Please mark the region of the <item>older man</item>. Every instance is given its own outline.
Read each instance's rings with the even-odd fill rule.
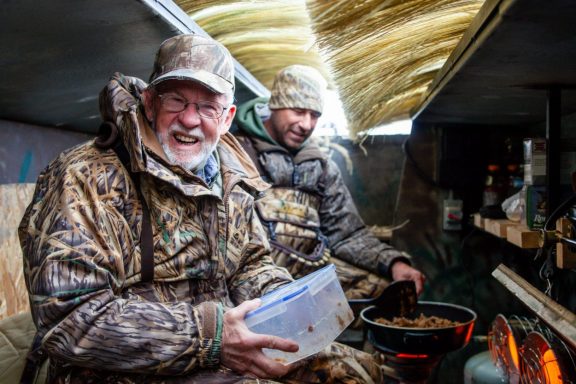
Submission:
[[[398,280],[414,280],[418,294],[423,290],[424,276],[420,271],[412,267],[408,256],[375,238],[364,224],[343,181],[338,167],[313,143],[308,140],[315,128],[323,109],[326,82],[320,73],[310,66],[293,65],[283,69],[275,77],[270,99],[258,98],[241,105],[235,118],[239,130],[236,136],[258,167],[263,179],[273,185],[268,198],[257,202],[258,212],[267,230],[273,249],[272,255],[277,264],[286,267],[294,277],[301,277],[328,263],[336,264],[340,281],[349,299],[363,299],[377,296],[388,284],[387,279]]]
[[[381,379],[380,369],[371,356],[336,344],[314,357],[314,362],[284,366],[263,354],[262,347],[294,352],[299,348],[293,341],[249,332],[244,321],[245,314],[260,304],[256,298],[293,280],[285,269],[277,267],[269,257],[267,237],[254,211],[254,201],[268,185],[263,182],[235,139],[227,133],[235,113],[233,61],[227,49],[212,40],[195,35],[180,35],[164,41],[158,52],[149,84],[117,73],[99,96],[106,135],[64,152],[40,174],[35,195],[21,223],[19,231],[25,262],[25,274],[34,319],[38,329],[37,348],[50,356],[49,383],[167,383],[258,382],[258,378],[282,378],[283,382],[321,382],[325,380],[356,382]]]

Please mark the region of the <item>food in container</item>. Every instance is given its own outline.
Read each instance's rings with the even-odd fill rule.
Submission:
[[[337,278],[334,265],[330,264],[319,270],[263,296],[261,306],[255,310],[248,313],[245,319],[248,328],[253,332],[261,334],[269,334],[293,340],[299,344],[299,352],[292,353],[271,349],[263,349],[264,353],[275,360],[284,364],[288,364],[319,352],[331,343],[353,320],[354,316]]]

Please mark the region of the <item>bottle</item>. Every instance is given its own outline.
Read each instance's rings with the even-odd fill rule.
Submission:
[[[497,164],[489,164],[487,168],[487,174],[484,188],[483,193],[483,206],[489,206],[493,205],[500,204],[502,200],[502,186],[500,172],[500,166]]]
[[[511,163],[506,166],[507,170],[507,178],[508,180],[507,185],[507,189],[506,193],[504,197],[505,198],[509,197],[520,191],[523,185],[523,173],[521,170],[520,164],[515,163]]]

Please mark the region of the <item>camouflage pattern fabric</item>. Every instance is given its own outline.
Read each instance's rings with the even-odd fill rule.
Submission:
[[[390,280],[369,271],[357,267],[333,256],[330,260],[335,266],[339,281],[348,299],[360,299],[373,298],[379,296],[382,292],[389,284]]]
[[[56,384],[329,384],[333,383],[352,384],[373,384],[384,383],[386,378],[381,367],[383,362],[379,354],[369,354],[336,342],[331,344],[318,354],[295,363],[295,369],[287,375],[275,380],[254,378],[240,375],[226,368],[222,368],[210,371],[203,371],[184,376],[176,376],[166,377],[132,374],[110,373],[95,372],[91,370],[78,370],[77,375],[70,378],[66,381],[60,380],[55,381]]]
[[[300,278],[320,268],[328,263],[333,263],[336,267],[339,281],[348,299],[359,299],[375,297],[379,295],[389,283],[389,280],[367,270],[355,266],[345,261],[330,256],[329,248],[326,248],[326,254],[318,255],[315,259],[310,256],[319,245],[318,233],[320,229],[320,223],[318,214],[315,208],[319,206],[320,198],[297,189],[285,188],[272,188],[266,197],[260,200],[256,204],[259,216],[270,237],[272,232],[276,241],[282,243],[285,247],[278,247],[272,246],[270,254],[277,265],[285,267],[295,278]]]
[[[298,383],[335,383],[358,384],[373,384],[384,383],[385,378],[382,371],[381,366],[383,362],[379,353],[373,355],[368,353],[353,349],[345,345],[333,342],[323,351],[311,358],[295,363],[300,365],[299,369],[282,378],[283,383],[297,384]]]
[[[270,109],[297,108],[310,110],[322,113],[324,101],[324,93],[327,85],[326,81],[320,73],[315,69],[311,67],[302,65],[292,65],[281,70],[275,77],[271,93],[269,104]]]
[[[143,83],[117,74],[102,94],[104,119],[116,122],[130,155],[132,169],[139,174],[143,193],[151,210],[154,248],[154,282],[141,283],[140,240],[142,209],[132,180],[113,151],[99,149],[89,142],[66,151],[51,163],[39,176],[34,197],[20,225],[19,234],[23,251],[25,275],[34,321],[43,339],[42,345],[51,358],[50,382],[71,382],[72,378],[82,378],[82,382],[120,382],[123,374],[138,373],[147,377],[139,382],[152,382],[155,376],[180,375],[219,368],[220,346],[216,334],[217,325],[223,321],[218,306],[230,307],[259,296],[292,280],[287,271],[274,265],[269,255],[266,235],[254,211],[254,200],[268,185],[263,182],[234,137],[225,135],[218,146],[224,192],[223,199],[213,193],[202,180],[180,167],[167,164],[143,143],[141,132],[145,127],[138,108],[136,93]]]
[[[285,200],[304,205],[317,211],[320,224],[319,232],[327,238],[332,255],[331,261],[337,265],[339,278],[348,298],[369,298],[380,293],[387,284],[390,278],[388,268],[393,261],[400,260],[410,262],[402,253],[373,236],[360,217],[336,164],[325,156],[315,144],[309,143],[294,154],[281,147],[245,134],[241,131],[235,135],[257,164],[263,179],[273,185],[266,198]],[[284,252],[273,250],[272,255],[277,264],[287,267],[294,277],[301,277],[318,268],[298,263]],[[294,231],[294,237],[285,234],[282,238],[286,245],[308,251],[315,245],[310,236],[302,236],[303,230]]]
[[[225,135],[218,146],[225,199],[214,195],[199,178],[184,170],[166,163],[146,145],[142,137],[143,125],[136,100],[142,81],[117,74],[101,95],[103,119],[115,121],[131,156],[132,169],[140,172],[142,189],[151,210],[154,246],[154,282],[142,284],[139,240],[142,218],[141,204],[129,175],[112,150],[100,150],[91,141],[64,152],[43,171],[38,180],[36,192],[19,228],[25,263],[25,273],[34,321],[43,338],[43,347],[50,357],[49,383],[80,384],[272,383],[276,381],[244,377],[220,366],[216,327],[222,320],[218,306],[231,307],[272,290],[292,280],[287,271],[274,265],[269,255],[266,235],[254,210],[255,197],[268,186],[259,177],[253,164],[234,138]],[[283,383],[379,383],[382,377],[378,358],[334,342],[324,351],[300,363],[295,371],[276,382]]]
[[[257,211],[264,226],[267,230],[271,245],[271,255],[277,264],[286,268],[294,277],[298,278],[316,270],[325,265],[329,262],[330,255],[328,247],[322,250],[324,240],[320,237],[320,221],[317,209],[319,200],[313,196],[290,188],[275,188],[270,190],[267,196],[256,203]]]
[[[226,48],[214,39],[196,34],[185,34],[172,37],[164,41],[161,45],[156,56],[153,72],[150,77],[149,81],[152,86],[169,79],[190,80],[200,82],[215,92],[221,94],[234,91],[235,86],[234,65],[232,57]]]

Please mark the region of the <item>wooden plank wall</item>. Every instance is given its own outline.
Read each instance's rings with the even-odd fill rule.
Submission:
[[[0,215],[3,219],[0,224],[0,320],[7,317],[29,310],[29,305],[27,292],[24,280],[22,265],[22,255],[17,233],[17,228],[27,206],[31,200],[35,186],[34,182],[22,184],[6,184],[0,185]]]

